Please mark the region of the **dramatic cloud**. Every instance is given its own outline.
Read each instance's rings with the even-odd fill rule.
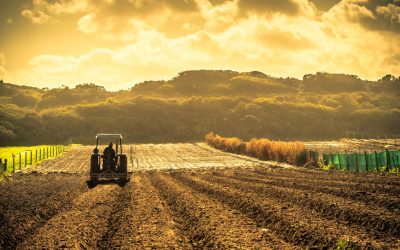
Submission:
[[[250,11],[259,12],[280,12],[290,14],[297,14],[299,11],[299,6],[293,1],[289,0],[275,1],[253,0],[239,0],[239,8]]]
[[[397,6],[393,4],[389,4],[386,6],[379,6],[376,8],[376,12],[380,15],[382,15],[388,22],[392,26],[399,28],[400,22],[400,6]]]
[[[78,29],[83,32],[97,34],[101,36],[105,39],[113,40],[130,41],[135,40],[141,31],[157,30],[173,36],[185,35],[199,30],[193,30],[193,28],[198,26],[200,21],[202,24],[204,21],[199,12],[198,4],[192,0],[183,1],[163,0],[159,1],[153,0],[141,1],[121,0],[119,1],[89,1],[86,14],[78,22]]]
[[[400,32],[400,0],[342,0],[339,4],[335,6],[331,12],[333,12],[337,18],[346,18],[350,21],[359,23],[366,28],[374,30],[383,30],[395,32]]]
[[[26,9],[22,10],[21,15],[29,19],[36,24],[43,24],[51,22],[59,22],[59,15],[66,14],[72,14],[86,10],[88,6],[87,0],[82,1],[80,0],[63,0],[51,2],[44,0],[33,0],[33,9]]]
[[[231,69],[240,71],[257,70],[277,76],[289,76],[301,78],[304,74],[321,71],[357,74],[363,78],[377,79],[388,73],[395,74],[400,71],[399,18],[399,0],[343,0],[337,4],[335,0],[329,0],[325,9],[317,9],[318,5],[306,0],[263,1],[259,0],[82,0],[35,0],[31,7],[27,6],[23,8],[22,15],[35,23],[34,27],[47,27],[48,23],[54,26],[72,22],[70,27],[79,35],[88,38],[87,51],[75,54],[67,53],[63,51],[37,54],[21,68],[7,71],[10,81],[30,83],[40,83],[44,86],[74,85],[84,82],[92,82],[103,84],[110,89],[127,88],[140,81],[151,79],[164,79],[169,78],[184,70],[197,69]],[[96,42],[91,43],[91,38],[114,44],[111,46],[99,46]],[[51,29],[55,36],[64,32]],[[5,72],[4,65],[1,72]]]

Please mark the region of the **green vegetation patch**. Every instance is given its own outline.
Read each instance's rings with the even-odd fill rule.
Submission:
[[[2,160],[1,169],[0,180],[5,176],[9,176],[15,171],[22,169],[27,166],[33,166],[44,160],[52,158],[61,155],[66,148],[66,146],[60,145],[39,145],[35,146],[22,146],[4,147],[0,147],[0,159]],[[5,161],[7,161],[5,169]]]

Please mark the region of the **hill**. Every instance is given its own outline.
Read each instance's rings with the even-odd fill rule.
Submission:
[[[0,82],[0,145],[7,145],[73,142],[78,143],[92,143],[94,135],[99,132],[115,132],[122,133],[128,142],[170,142],[202,140],[207,132],[212,131],[227,136],[238,136],[244,139],[255,137],[266,137],[274,139],[330,139],[342,137],[350,130],[370,136],[382,135],[395,136],[400,135],[400,103],[398,99],[400,92],[400,78],[388,75],[377,81],[365,81],[354,75],[321,73],[305,75],[302,80],[291,78],[275,78],[258,71],[248,72],[198,70],[182,72],[171,80],[165,81],[147,81],[134,85],[131,89],[112,92],[94,84],[81,84],[73,88],[42,89]]]

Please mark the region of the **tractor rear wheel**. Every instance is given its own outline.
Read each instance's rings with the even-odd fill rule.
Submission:
[[[127,160],[127,157],[124,153],[123,155],[121,155],[119,160],[120,164],[118,168],[118,173],[120,174],[124,174],[124,177],[121,177],[119,178],[121,182],[126,182],[126,181],[128,178]]]
[[[92,176],[92,174],[96,174],[99,173],[100,170],[99,165],[99,159],[98,155],[94,154],[92,154],[90,164],[90,181],[93,182],[97,181],[99,179],[96,177]]]
[[[124,153],[122,156],[121,154],[119,161],[120,163],[118,169],[118,173],[125,173],[129,172],[127,170],[127,157]]]

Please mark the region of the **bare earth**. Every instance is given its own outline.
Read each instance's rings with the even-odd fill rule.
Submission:
[[[132,173],[130,182],[123,187],[112,181],[103,182],[91,188],[86,185],[89,159],[92,147],[74,147],[63,156],[45,162],[33,169],[29,169],[13,176],[12,180],[0,184],[0,249],[51,248],[96,248],[107,249],[114,248],[137,249],[279,249],[334,248],[340,243],[355,248],[400,248],[400,177],[369,174],[350,174],[273,166],[255,159],[221,152],[201,143],[195,144],[159,144],[131,145],[124,148],[129,157],[129,169]]]

